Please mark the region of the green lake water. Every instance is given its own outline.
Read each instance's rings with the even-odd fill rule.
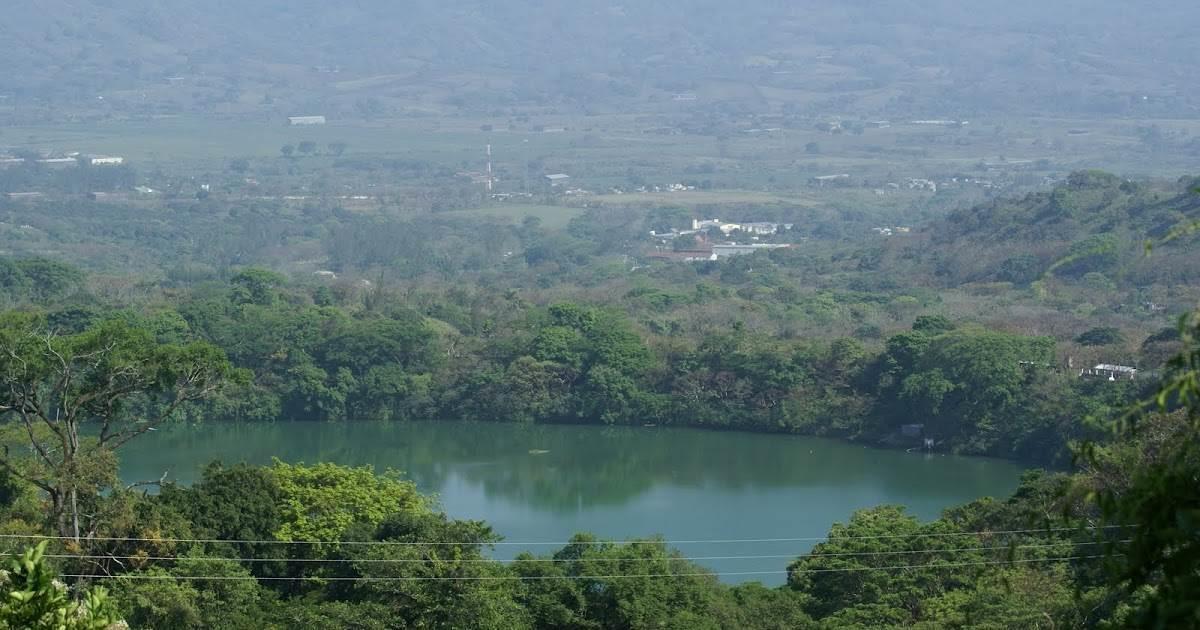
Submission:
[[[122,477],[130,481],[157,479],[165,472],[182,483],[194,482],[204,464],[213,460],[267,464],[274,456],[290,462],[332,462],[401,470],[425,492],[437,494],[443,508],[453,517],[485,520],[510,543],[496,547],[493,556],[506,560],[524,549],[547,554],[578,531],[615,539],[661,535],[688,557],[739,556],[782,556],[766,558],[708,559],[698,561],[731,581],[757,580],[770,584],[782,584],[788,559],[811,548],[813,540],[763,540],[823,537],[834,522],[845,522],[855,510],[882,504],[900,504],[922,519],[936,518],[942,509],[983,496],[1005,497],[1016,487],[1022,468],[1004,461],[879,450],[832,440],[791,436],[682,429],[432,422],[395,424],[282,422],[273,424],[176,426],[159,430],[131,443],[122,454]]]

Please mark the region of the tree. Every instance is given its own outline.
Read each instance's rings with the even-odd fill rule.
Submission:
[[[312,141],[302,141],[298,144],[297,149],[300,153],[305,155],[309,155],[313,153],[317,150],[317,144]]]
[[[5,295],[5,301],[15,301],[27,295],[31,282],[30,278],[25,274],[17,263],[7,258],[0,258],[0,287]]]
[[[322,463],[311,466],[293,465],[276,460],[271,469],[279,487],[282,497],[280,517],[282,524],[275,537],[283,541],[295,540],[337,543],[353,525],[364,524],[375,528],[390,515],[404,511],[425,512],[429,509],[426,501],[417,491],[413,483],[401,480],[397,474],[391,472],[376,476],[372,467],[345,467],[330,463]]]
[[[18,259],[14,264],[28,280],[31,297],[35,300],[42,301],[57,299],[66,296],[80,286],[84,278],[84,274],[76,268],[57,261],[41,258]]]
[[[204,469],[202,479],[190,487],[182,487],[175,484],[164,484],[158,497],[159,502],[173,508],[186,517],[197,537],[222,540],[270,541],[282,525],[283,494],[271,469],[240,464],[226,467],[214,461]],[[279,552],[279,545],[268,542],[244,542],[231,544],[239,557],[268,557]],[[251,567],[257,575],[269,563],[256,563]]]
[[[291,144],[287,144],[280,148],[281,154],[285,157],[290,157],[296,152],[296,147]]]
[[[234,301],[238,303],[250,303],[260,305],[270,305],[275,299],[274,290],[287,282],[281,274],[261,268],[246,268],[232,278],[231,283],[234,287]]]
[[[134,627],[161,630],[185,630],[207,628],[265,628],[261,590],[245,567],[233,560],[199,557],[180,558],[170,569],[154,568],[118,580],[113,594],[127,613],[126,618]],[[175,579],[202,575],[207,579]]]
[[[922,612],[929,628],[971,628],[986,629],[1060,627],[1084,627],[1076,608],[1071,577],[1061,565],[1039,568],[1017,565],[1011,568],[987,574],[973,584],[972,588],[951,591],[927,601]]]
[[[1134,602],[1136,610],[1129,624],[1148,628],[1200,628],[1200,574],[1196,569],[1200,564],[1200,490],[1196,480],[1200,478],[1200,310],[1183,319],[1179,325],[1186,350],[1169,362],[1167,375],[1155,396],[1139,407],[1118,428],[1120,439],[1146,442],[1149,448],[1139,449],[1145,454],[1122,484],[1106,483],[1094,492],[1108,524],[1119,527],[1134,527],[1131,544],[1122,548],[1113,575],[1114,583],[1128,592],[1143,591],[1144,597]],[[1178,421],[1160,439],[1153,439],[1158,423],[1146,421],[1145,412],[1162,412],[1177,408]],[[1107,451],[1092,444],[1082,454],[1093,466],[1105,466]]]
[[[1119,329],[1111,327],[1097,327],[1089,330],[1081,334],[1075,339],[1076,343],[1086,346],[1100,346],[1117,344],[1125,342],[1125,338]]]
[[[662,541],[643,540],[625,544],[598,542],[588,534],[577,534],[568,545],[549,558],[536,558],[528,554],[519,555],[512,570],[526,581],[520,598],[543,628],[628,628],[715,629],[721,627],[717,619],[722,596],[727,594],[714,576],[668,549]],[[668,579],[653,576],[675,575]]]
[[[359,590],[360,597],[389,604],[391,618],[399,628],[477,628],[481,630],[519,630],[530,627],[529,615],[514,599],[518,586],[504,565],[488,560],[483,552],[485,546],[499,539],[486,524],[476,521],[449,520],[445,515],[428,512],[400,511],[386,518],[374,533],[373,539],[399,544],[355,547],[349,551],[355,571],[369,579]]]
[[[0,630],[102,630],[123,627],[119,616],[105,589],[99,588],[85,592],[80,600],[69,598],[66,586],[56,580],[52,571],[46,566],[45,553],[47,542],[43,541],[37,547],[28,550],[10,562],[7,571],[0,572],[0,589],[4,590],[0,602]]]
[[[949,319],[941,315],[923,315],[916,318],[911,328],[915,332],[921,332],[934,335],[954,330],[956,327]]]
[[[985,453],[1002,445],[1001,437],[1013,437],[1021,406],[1028,401],[1037,367],[1054,362],[1054,343],[1053,339],[965,329],[958,329],[934,335],[921,332],[901,333],[888,340],[886,353],[881,362],[880,409],[896,421],[914,417],[925,418],[925,434],[955,450],[974,453]],[[932,318],[920,322],[923,328],[939,329]]]
[[[0,418],[13,420],[2,433],[5,448],[0,464],[14,475],[40,488],[50,497],[50,517],[60,535],[77,539],[95,534],[95,513],[86,509],[103,489],[115,485],[115,450],[172,418],[185,405],[211,396],[228,381],[241,379],[221,350],[207,343],[159,344],[148,330],[122,319],[107,319],[75,335],[59,335],[47,329],[43,316],[24,313],[0,314]],[[9,452],[8,445],[22,444],[21,454]],[[96,430],[83,431],[84,425],[94,425]]]
[[[339,141],[328,143],[327,148],[330,153],[335,156],[340,156],[344,154],[349,145],[345,142]]]
[[[669,232],[673,229],[683,229],[689,227],[691,218],[691,213],[682,207],[674,206],[670,207],[659,207],[651,209],[645,218],[645,227],[659,233]]]

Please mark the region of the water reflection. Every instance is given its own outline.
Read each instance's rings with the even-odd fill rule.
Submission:
[[[511,541],[562,541],[578,530],[618,538],[659,534],[678,540],[822,536],[833,522],[846,519],[854,510],[883,503],[904,504],[921,518],[934,518],[943,508],[982,496],[1008,494],[1015,486],[1021,470],[1013,464],[991,460],[909,454],[811,438],[680,429],[577,426],[540,426],[433,422],[405,424],[359,423],[344,424],[286,423],[247,425],[216,424],[167,428],[132,444],[121,460],[125,479],[157,479],[165,470],[182,483],[191,483],[203,465],[212,460],[266,464],[274,456],[291,462],[329,461],[402,470],[425,491],[435,493],[452,516],[485,519]],[[797,554],[806,550],[809,544],[684,544],[680,548],[687,555]],[[782,570],[787,560],[707,561],[717,571]],[[512,556],[517,547],[498,548],[499,557]],[[779,583],[783,575],[761,576],[766,582]]]
[[[790,436],[700,431],[687,429],[451,423],[364,424],[286,423],[247,425],[219,424],[171,427],[135,444],[122,458],[125,478],[156,478],[169,469],[172,477],[188,484],[207,461],[269,463],[272,456],[295,462],[329,461],[403,470],[426,491],[441,492],[454,476],[481,487],[487,497],[502,497],[551,512],[575,511],[583,507],[624,504],[658,486],[733,492],[777,488],[840,491],[863,486],[884,494],[916,500],[934,499],[947,494],[977,496],[1010,489],[1020,470],[1009,463],[983,459],[921,455],[875,449],[828,440]]]

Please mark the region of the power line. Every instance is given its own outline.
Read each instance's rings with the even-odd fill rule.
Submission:
[[[463,541],[454,542],[440,541],[320,541],[286,540],[217,539],[119,537],[86,537],[56,536],[25,534],[0,534],[0,539],[26,539],[83,541],[170,543],[236,544],[329,545],[364,546],[449,546],[470,545],[493,546],[569,546],[595,544],[612,541],[595,540],[589,541],[499,541],[495,542]],[[1107,525],[1102,526],[1020,529],[991,531],[890,534],[859,536],[824,536],[781,538],[672,540],[630,540],[619,543],[628,545],[643,544],[657,545],[708,544],[747,544],[793,542],[820,542],[850,540],[871,540],[905,538],[940,538],[962,536],[986,536],[1066,532],[1088,530],[1105,530],[1138,527],[1134,525]]]
[[[66,574],[62,578],[91,579],[175,580],[248,581],[331,581],[354,582],[485,581],[530,581],[566,579],[577,580],[672,578],[687,577],[725,577],[757,575],[775,575],[895,570],[916,569],[936,569],[969,566],[998,565],[1095,559],[1109,557],[1104,555],[1088,555],[1051,558],[981,561],[950,563],[933,563],[879,567],[853,567],[822,569],[801,569],[790,571],[703,572],[681,573],[605,575],[521,576],[426,576],[401,577],[389,576],[379,577],[357,576],[314,577],[200,576],[147,575],[143,574],[101,575]]]
[[[805,555],[800,554],[748,555],[677,557],[665,558],[671,561],[690,561],[781,559],[875,556],[951,553],[1054,548],[1065,544],[1083,547],[1110,544],[1132,543],[1132,539],[1112,541],[1073,542],[1063,541],[1057,543],[1030,545],[1014,545],[928,549],[876,551],[834,552]],[[156,556],[97,554],[45,554],[45,558],[92,560],[134,560],[164,562],[186,560],[218,560],[236,562],[270,562],[332,564],[344,563],[367,564],[400,564],[429,562],[429,558],[407,558],[389,559],[367,558],[362,559],[344,558],[279,558],[200,556]],[[531,558],[518,560],[470,559],[457,561],[464,564],[481,563],[489,564],[540,563],[566,563],[578,560],[574,558]],[[619,561],[660,560],[657,558],[634,557],[594,558],[600,561]]]

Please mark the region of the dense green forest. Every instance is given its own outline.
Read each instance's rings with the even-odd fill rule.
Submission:
[[[1084,450],[1083,468],[1075,475],[1030,473],[1012,497],[999,501],[985,499],[947,510],[939,520],[922,524],[892,505],[865,510],[831,529],[827,540],[789,565],[787,586],[772,590],[757,584],[728,587],[658,539],[609,543],[581,533],[550,554],[523,554],[507,564],[487,559],[485,551],[498,540],[485,523],[451,520],[408,482],[393,474],[333,465],[210,466],[191,488],[167,484],[155,495],[113,484],[116,462],[103,440],[112,416],[97,412],[107,428],[73,457],[44,456],[45,467],[5,458],[3,506],[5,544],[19,548],[48,529],[61,532],[15,560],[3,575],[12,595],[0,607],[0,623],[9,628],[108,628],[121,617],[134,627],[573,628],[810,628],[1196,627],[1195,610],[1195,489],[1200,352],[1200,326],[1192,319],[1182,331],[1188,349],[1174,359],[1155,402],[1146,403],[1111,445]],[[107,336],[126,340],[118,345],[92,339],[5,342],[13,351],[3,365],[11,395],[3,400],[31,428],[43,412],[31,392],[53,390],[66,415],[49,430],[68,431],[74,409],[97,403],[108,409],[130,397],[164,395],[166,400],[188,399],[188,389],[238,379],[223,358],[192,345],[182,371],[156,369],[153,357],[179,358],[184,349],[115,327]],[[44,484],[54,493],[69,486],[83,505],[47,505],[35,486]],[[69,593],[51,578],[60,573],[74,577],[83,590]],[[56,529],[46,518],[68,513]],[[81,376],[73,386],[61,374]]]
[[[1046,463],[1065,464],[1070,441],[1093,435],[1085,422],[1091,417],[1108,417],[1142,394],[1147,381],[1088,380],[1057,366],[1054,339],[993,331],[934,315],[918,316],[911,327],[872,346],[852,337],[780,339],[737,324],[687,341],[640,334],[629,317],[615,309],[561,301],[541,308],[512,296],[467,312],[459,303],[430,301],[421,308],[397,295],[373,294],[360,306],[341,305],[328,287],[293,287],[273,271],[243,270],[226,283],[207,283],[164,304],[113,312],[82,304],[26,314],[6,329],[13,337],[49,329],[68,341],[90,337],[115,325],[132,328],[164,344],[211,343],[253,377],[212,397],[188,412],[196,420],[274,421],[278,419],[331,421],[463,419],[485,421],[677,425],[740,430],[792,432],[898,444],[901,425],[918,423],[939,450],[1010,457]],[[82,278],[81,272],[45,261],[19,260],[10,263],[15,286],[36,271],[67,285]],[[719,299],[696,294],[685,299]]]

